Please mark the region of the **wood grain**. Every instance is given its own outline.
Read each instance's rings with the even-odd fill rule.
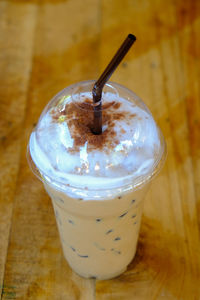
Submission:
[[[2,290],[5,266],[9,240],[9,236],[11,225],[13,206],[17,179],[19,172],[21,145],[22,127],[25,114],[28,87],[29,83],[29,76],[32,64],[32,55],[35,21],[35,7],[31,5],[29,6],[18,6],[1,0],[0,7],[1,14],[0,19],[0,82],[0,164],[1,176],[0,185],[0,237],[0,293]]]
[[[2,0],[0,4],[0,234],[0,299],[76,299],[87,300],[152,299],[200,300],[199,280],[200,276],[200,122],[200,64],[199,60],[200,46],[200,0],[170,0],[166,2],[161,0],[144,0],[138,1],[122,0],[40,0]],[[112,280],[98,281],[83,279],[72,271],[63,257],[50,199],[45,192],[43,186],[31,172],[26,161],[26,149],[29,136],[47,102],[60,90],[72,83],[87,79],[97,78],[125,37],[130,31],[137,36],[137,41],[111,79],[135,91],[148,105],[166,138],[168,150],[168,157],[164,168],[159,176],[153,182],[146,200],[137,253],[135,258],[124,274]]]

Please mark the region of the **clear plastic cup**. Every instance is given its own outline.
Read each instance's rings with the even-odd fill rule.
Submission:
[[[156,133],[159,139],[159,145],[154,155],[151,167],[144,167],[142,173],[138,172],[140,164],[133,173],[129,167],[127,172],[120,167],[119,161],[119,145],[123,146],[125,140],[121,139],[113,148],[110,156],[103,155],[104,164],[90,164],[86,165],[86,160],[93,157],[89,154],[96,150],[92,144],[92,150],[82,145],[76,154],[76,172],[71,170],[67,171],[62,169],[62,161],[67,166],[74,162],[64,156],[60,157],[58,153],[60,148],[65,149],[66,156],[74,149],[72,145],[66,145],[65,134],[64,130],[68,130],[68,122],[65,111],[69,101],[79,109],[85,110],[83,114],[89,114],[93,109],[93,104],[88,102],[86,108],[79,104],[85,101],[85,93],[91,93],[95,81],[83,81],[68,87],[55,96],[45,108],[35,129],[31,136],[28,148],[28,161],[35,175],[42,181],[47,192],[51,198],[53,205],[65,258],[73,270],[80,275],[87,278],[108,279],[115,277],[123,273],[135,255],[139,232],[145,194],[149,187],[151,181],[161,169],[166,157],[166,144],[160,129],[156,125]],[[125,87],[115,83],[108,83],[103,91],[102,102],[108,95],[115,100],[113,105],[121,99],[125,99],[144,111],[151,118],[151,113],[139,97]],[[142,129],[138,123],[127,145],[125,149],[127,158],[133,146],[137,157],[141,159],[140,154],[143,150],[142,144],[147,138],[142,132],[137,134]],[[48,153],[48,146],[42,144],[46,130],[55,134],[55,141],[48,142],[53,148],[52,153]],[[48,119],[44,117],[55,109],[56,122],[61,122],[62,125],[55,130],[54,126],[49,126]],[[99,168],[109,169],[109,176],[102,176],[105,172]],[[36,143],[43,149],[38,156]],[[101,145],[100,152],[109,151]],[[110,123],[102,125],[107,129]],[[59,143],[57,143],[56,134],[58,135]],[[138,142],[137,147],[133,145]],[[59,110],[60,115],[56,114]],[[113,158],[116,154],[117,159]],[[92,182],[95,177],[95,183]]]

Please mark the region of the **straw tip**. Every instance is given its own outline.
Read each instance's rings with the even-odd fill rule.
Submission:
[[[134,41],[136,41],[136,37],[132,34],[130,34],[129,33],[128,38]]]

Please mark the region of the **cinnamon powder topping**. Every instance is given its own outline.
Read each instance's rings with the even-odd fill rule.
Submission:
[[[68,128],[70,132],[71,137],[74,141],[73,148],[69,149],[68,147],[68,151],[75,152],[79,151],[79,148],[85,145],[87,141],[87,151],[94,149],[101,149],[105,148],[109,149],[113,149],[119,142],[117,139],[116,133],[114,128],[116,122],[122,119],[126,119],[128,112],[126,111],[116,111],[121,107],[121,103],[113,101],[102,105],[102,120],[103,128],[105,125],[105,129],[100,135],[96,135],[92,132],[93,120],[93,111],[92,100],[87,98],[83,102],[75,103],[71,102],[67,104],[64,109],[60,113],[56,108],[51,111],[53,122],[67,122]]]

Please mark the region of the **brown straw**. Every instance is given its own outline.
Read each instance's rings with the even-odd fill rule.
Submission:
[[[131,34],[129,34],[122,44],[102,74],[99,78],[95,83],[92,92],[93,96],[94,110],[94,116],[93,133],[96,134],[101,134],[102,132],[102,111],[101,103],[102,91],[105,84],[109,79],[115,70],[129,50],[130,48],[136,40],[135,36]]]

